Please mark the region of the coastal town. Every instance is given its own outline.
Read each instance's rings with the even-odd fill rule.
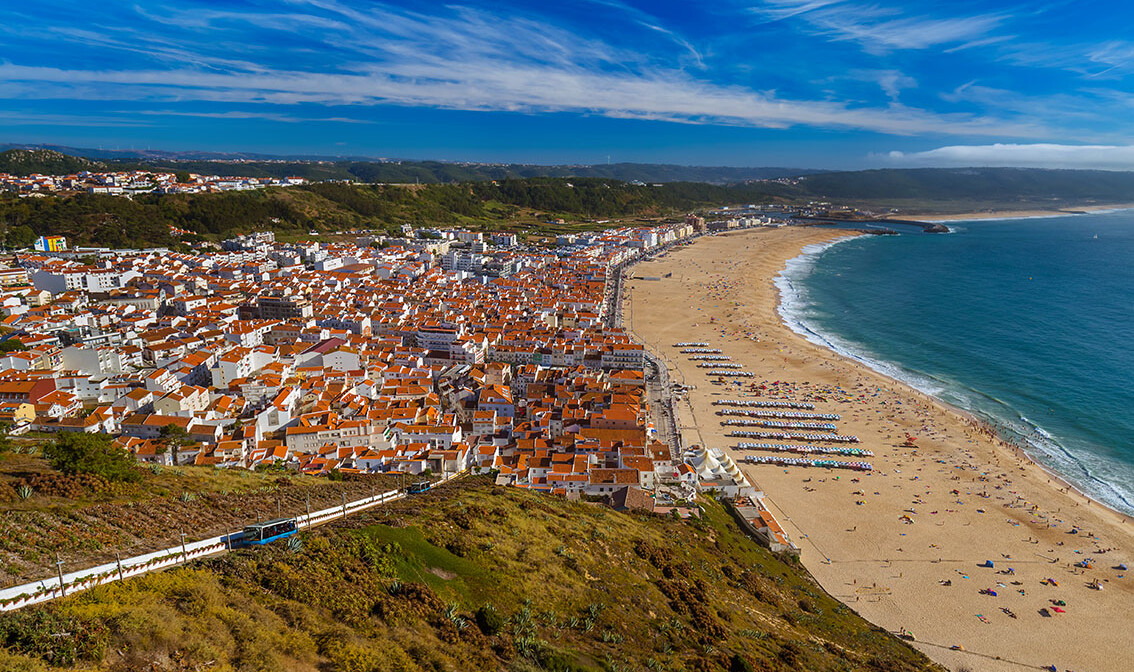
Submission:
[[[308,180],[301,177],[239,177],[144,170],[127,170],[102,172],[84,171],[63,175],[49,175],[34,173],[30,175],[14,175],[0,172],[0,192],[12,192],[24,197],[40,197],[48,195],[89,194],[117,196],[130,196],[146,194],[190,194],[253,190],[268,187],[285,187],[307,184]]]
[[[62,432],[108,433],[142,463],[256,470],[277,469],[312,475],[385,474],[444,477],[465,472],[495,474],[496,483],[574,498],[603,498],[620,508],[689,515],[702,488],[760,498],[736,468],[724,468],[704,447],[675,445],[666,387],[650,402],[656,367],[647,365],[645,350],[620,325],[620,274],[634,263],[713,231],[763,224],[760,220],[713,222],[691,215],[681,222],[654,228],[618,228],[591,234],[564,235],[548,246],[520,245],[516,234],[405,227],[402,238],[362,236],[352,242],[279,243],[269,231],[224,240],[223,250],[185,255],[164,250],[70,249],[61,237],[42,237],[31,252],[17,253],[0,273],[4,337],[0,359],[0,418],[14,435],[50,436]],[[781,530],[777,545],[791,548]]]

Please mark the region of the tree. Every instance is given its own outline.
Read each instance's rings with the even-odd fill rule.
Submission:
[[[142,476],[135,468],[136,462],[134,456],[126,450],[113,445],[110,435],[101,433],[93,434],[70,432],[64,432],[57,435],[54,441],[45,445],[44,453],[53,467],[67,474],[87,473],[101,476],[111,481],[137,482]]]
[[[32,228],[26,225],[21,225],[7,230],[6,243],[7,247],[14,248],[26,248],[32,246],[37,238]]]
[[[16,351],[25,351],[29,348],[16,338],[8,338],[0,342],[0,352],[6,353]]]
[[[159,440],[171,453],[171,460],[174,465],[178,464],[179,450],[192,442],[186,429],[174,423],[170,423],[161,428],[159,436]]]

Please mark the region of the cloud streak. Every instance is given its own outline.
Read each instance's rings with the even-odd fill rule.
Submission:
[[[904,167],[927,167],[994,166],[1120,170],[1134,170],[1134,145],[1075,145],[1053,144],[992,144],[988,145],[965,145],[947,146],[920,152],[893,152],[877,158],[888,164]]]
[[[1130,41],[1099,39],[1085,52],[1083,35],[1066,36],[1058,50],[1031,46],[1025,51],[1053,61],[1043,73],[1010,60],[1024,41],[1013,37],[1026,12],[981,10],[975,0],[948,6],[892,0],[761,0],[758,8],[636,8],[621,0],[592,0],[572,6],[546,6],[532,0],[425,2],[398,6],[377,0],[252,0],[221,4],[200,0],[156,0],[119,11],[112,22],[93,5],[63,16],[33,5],[0,10],[0,36],[10,47],[0,65],[0,100],[74,113],[75,120],[116,115],[166,128],[158,116],[175,118],[185,134],[249,127],[238,120],[256,119],[270,126],[316,121],[348,124],[375,120],[422,128],[438,119],[441,133],[464,134],[468,123],[508,129],[517,119],[494,113],[568,113],[518,125],[545,134],[568,126],[617,135],[630,125],[601,122],[598,118],[648,120],[682,125],[683,129],[648,128],[659,140],[682,133],[702,137],[769,137],[765,135],[688,129],[688,125],[796,130],[781,137],[845,139],[870,134],[931,137],[933,144],[1054,141],[1124,144],[1130,136],[1129,105],[1105,91],[1105,83],[1121,76],[1134,56]],[[486,113],[479,116],[406,114],[405,108]],[[1075,74],[1054,63],[1077,58],[1090,68]],[[384,144],[390,137],[377,130],[364,135]]]
[[[786,128],[798,125],[860,129],[900,135],[935,133],[1027,137],[1045,133],[1041,127],[961,114],[937,114],[893,104],[886,107],[852,107],[836,102],[789,100],[737,87],[725,87],[691,78],[679,72],[605,73],[572,68],[549,68],[510,63],[467,61],[458,64],[431,62],[425,57],[360,74],[333,74],[272,71],[242,74],[204,72],[190,69],[167,70],[107,71],[0,65],[0,83],[33,83],[22,94],[45,98],[83,95],[83,91],[96,90],[99,97],[111,100],[204,101],[246,103],[357,105],[393,104],[458,110],[531,112],[570,111],[659,120],[775,128]]]
[[[800,126],[863,130],[896,135],[933,134],[1035,138],[1047,132],[1041,125],[962,113],[942,114],[900,105],[894,100],[875,106],[785,96],[690,75],[683,68],[521,15],[501,16],[467,8],[453,8],[438,17],[376,5],[360,10],[332,0],[308,0],[294,3],[326,14],[296,23],[287,18],[299,12],[256,14],[236,11],[192,11],[193,19],[180,23],[178,9],[162,17],[160,25],[177,25],[194,39],[211,31],[257,28],[264,43],[303,26],[307,40],[320,44],[328,58],[315,58],[288,69],[264,62],[246,66],[247,55],[202,56],[200,66],[100,69],[0,63],[0,89],[5,95],[39,99],[66,98],[172,103],[199,101],[248,104],[369,106],[394,105],[471,111],[570,112],[687,123],[776,128]],[[879,83],[892,99],[909,81],[896,75]],[[166,44],[167,55],[187,49],[187,44]],[[651,23],[649,32],[666,31],[669,38],[682,39]],[[89,32],[73,36],[91,42]],[[325,67],[322,72],[310,69],[315,62]]]
[[[832,41],[854,41],[868,52],[879,53],[894,50],[925,49],[947,44],[962,44],[988,43],[992,38],[987,35],[1004,21],[1004,16],[997,14],[941,18],[925,16],[904,16],[899,9],[872,4],[863,4],[838,0],[766,0],[763,4],[752,11],[759,17],[779,21],[795,19],[804,24],[808,32],[826,37]]]

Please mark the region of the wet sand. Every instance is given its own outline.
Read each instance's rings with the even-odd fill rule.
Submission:
[[[1078,672],[1125,672],[1134,658],[1134,641],[1125,635],[1134,609],[1134,580],[1114,566],[1134,560],[1134,523],[1071,490],[955,411],[908,387],[795,335],[779,319],[774,278],[803,246],[845,236],[846,232],[803,227],[734,232],[705,238],[633,268],[633,276],[663,277],[661,281],[627,281],[626,321],[636,336],[668,364],[672,380],[697,386],[677,408],[684,443],[726,448],[735,457],[772,454],[732,448],[743,439],[729,438],[711,401],[718,398],[788,398],[815,401],[815,412],[841,414],[837,433],[857,435],[873,453],[874,473],[760,465],[743,466],[752,483],[767,493],[771,508],[802,550],[801,560],[826,590],[873,622],[893,632],[903,628],[915,633],[915,646],[950,669],[1018,671],[1051,664]],[[681,341],[707,341],[756,376],[719,386],[672,344]],[[753,383],[769,383],[759,397],[747,389]],[[906,432],[917,437],[916,448],[903,447]],[[1090,570],[1073,566],[1089,557],[1095,560]],[[1053,600],[1064,600],[1063,613],[1054,612]],[[1104,589],[1087,587],[1096,578]],[[990,559],[994,568],[979,567]]]

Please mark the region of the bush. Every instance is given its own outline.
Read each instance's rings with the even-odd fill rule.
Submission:
[[[102,477],[109,481],[134,482],[141,480],[141,475],[135,467],[136,462],[133,456],[125,450],[114,446],[109,435],[66,432],[58,435],[55,440],[44,447],[44,453],[53,467],[67,474],[91,474]]]
[[[73,665],[80,660],[93,660],[101,658],[106,646],[107,631],[103,626],[85,623],[62,616],[52,611],[39,608],[10,614],[0,621],[0,651],[6,648],[13,652],[35,657],[57,667]]]
[[[734,654],[730,661],[729,672],[755,672],[755,669],[749,661],[739,654]]]
[[[505,624],[505,618],[490,604],[484,604],[476,611],[475,618],[478,627],[486,636],[493,636],[499,633],[503,628]]]
[[[20,656],[0,649],[0,669],[10,672],[47,672],[48,668],[41,661]]]
[[[72,475],[48,473],[33,474],[24,479],[20,487],[28,488],[29,496],[36,493],[46,496],[53,496],[77,499],[89,494],[98,494],[110,492],[112,488],[110,481],[103,477],[86,473]],[[17,491],[22,499],[27,499],[18,487]]]

